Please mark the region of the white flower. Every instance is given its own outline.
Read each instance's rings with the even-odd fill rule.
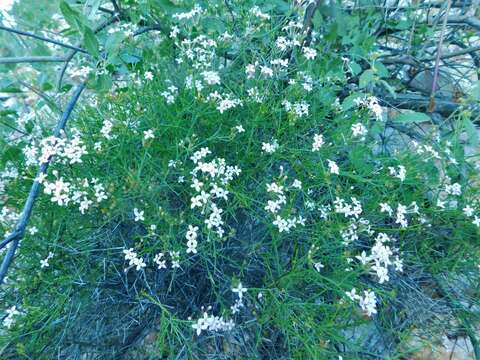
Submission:
[[[389,204],[387,203],[381,203],[379,204],[381,208],[380,211],[381,213],[386,212],[391,216],[393,215],[393,210]]]
[[[275,140],[271,143],[268,143],[262,142],[262,150],[266,152],[267,153],[272,153],[276,151],[279,147],[277,140],[273,139]]]
[[[152,72],[148,71],[146,71],[144,75],[145,79],[150,81],[153,80],[153,76],[154,77]]]
[[[172,268],[180,268],[180,252],[176,251],[170,251],[169,253],[170,255],[172,264],[171,265]]]
[[[137,271],[141,270],[142,268],[146,267],[146,265],[142,258],[138,256],[136,252],[131,248],[129,249],[124,249],[123,252],[125,256],[125,260],[129,260],[129,266],[135,266]],[[127,271],[127,269],[124,270]]]
[[[146,140],[155,138],[154,133],[155,132],[151,129],[147,130],[143,132],[144,134],[144,139]]]
[[[457,183],[453,183],[455,184],[445,186],[445,192],[448,194],[454,195],[458,196],[461,195],[461,185]]]
[[[28,229],[28,232],[31,234],[29,235],[34,235],[38,232],[38,228],[34,226],[32,226],[32,227]]]
[[[204,71],[203,70],[202,75],[206,83],[210,85],[220,84],[220,77],[218,73],[219,72],[211,71]]]
[[[195,191],[200,192],[204,183],[195,178],[193,178],[193,183],[189,186],[195,189]]]
[[[239,126],[235,126],[235,130],[236,129],[238,133],[242,133],[246,131],[245,130],[242,125],[237,125]]]
[[[108,139],[112,139],[112,137],[110,134],[113,127],[113,123],[112,122],[108,120],[104,120],[102,129],[100,131],[103,136]]]
[[[318,273],[319,272],[320,272],[323,267],[324,269],[324,265],[320,262],[316,262],[315,264],[314,262],[314,267]]]
[[[145,220],[144,216],[144,212],[142,209],[141,211],[136,208],[134,208],[134,221],[136,222],[140,221],[144,221]]]
[[[324,142],[323,135],[321,134],[315,134],[314,137],[314,141],[312,147],[312,151],[319,151],[319,149],[323,146]]]
[[[197,240],[196,239],[198,235],[198,230],[199,230],[198,226],[194,226],[190,225],[188,226],[188,230],[186,234],[186,238],[188,241],[195,240]]]
[[[403,182],[405,180],[406,176],[406,169],[403,165],[399,165],[397,170],[393,167],[388,167],[390,174],[391,175],[398,178]]]
[[[475,215],[473,222],[472,220],[472,224],[477,225],[475,226],[480,227],[480,217],[476,216]]]
[[[273,75],[273,69],[270,68],[266,66],[261,66],[260,68],[261,74],[265,76],[266,77],[272,77]]]
[[[158,269],[163,269],[167,267],[166,264],[166,260],[162,260],[164,253],[159,253],[154,257],[153,261],[158,265]]]
[[[255,75],[255,70],[256,72],[255,65],[253,64],[248,64],[246,67],[245,71],[247,75],[247,79],[250,79],[254,77]]]
[[[3,319],[3,323],[6,328],[11,328],[11,326],[15,323],[14,316],[20,315],[20,313],[17,309],[16,306],[13,306],[6,310],[7,316]]]
[[[377,313],[376,306],[376,301],[377,301],[375,293],[372,291],[368,290],[364,291],[364,297],[360,299],[359,304],[360,302],[360,307],[366,312],[368,316],[370,316]]]
[[[293,189],[294,188],[301,189],[302,187],[302,182],[299,180],[297,179],[296,178],[292,184]]]
[[[327,161],[330,173],[333,174],[339,174],[339,168],[337,164],[335,162],[328,159],[327,160]]]
[[[367,256],[365,251],[362,251],[361,256],[356,256],[356,257],[360,262],[362,265],[366,265],[370,260],[370,257]]]
[[[187,254],[190,253],[196,254],[197,252],[197,246],[198,242],[194,239],[190,239],[187,243],[187,248],[186,252]]]
[[[465,216],[469,217],[473,216],[474,212],[474,210],[470,205],[466,205],[463,209],[463,212]]]
[[[232,292],[237,293],[237,294],[240,300],[241,299],[243,298],[243,293],[246,293],[248,289],[243,287],[241,282],[239,282],[237,286],[237,287],[232,288]]]
[[[363,140],[365,139],[365,135],[369,132],[368,131],[365,126],[361,123],[356,123],[351,126],[352,134],[353,137],[359,137]]]
[[[360,297],[361,296],[357,295],[356,290],[354,287],[350,292],[346,292],[346,295],[353,301],[360,299]]]
[[[317,53],[318,52],[314,49],[309,47],[304,47],[303,49],[303,53],[306,59],[308,60],[312,60],[316,57]]]

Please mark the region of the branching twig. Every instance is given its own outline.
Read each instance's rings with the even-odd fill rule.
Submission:
[[[61,57],[51,56],[27,56],[23,57],[8,57],[0,58],[0,64],[5,64],[26,63],[49,62],[61,62],[65,61],[65,58]]]
[[[38,178],[47,171],[51,158],[49,158],[46,162],[41,165],[37,173],[37,177],[34,181],[20,217],[15,226],[13,232],[6,237],[0,244],[0,248],[11,242],[11,244],[6,254],[0,267],[0,285],[2,284],[9,268],[12,262],[20,241],[24,234],[36,199],[40,189],[40,185]],[[57,124],[53,132],[53,136],[59,137],[61,132],[64,128],[82,92],[85,87],[85,83],[78,85]]]
[[[429,112],[432,112],[435,105],[435,94],[437,86],[439,67],[444,36],[446,26],[448,14],[451,6],[452,0],[448,0],[446,12],[442,26],[439,42],[437,47],[437,51],[434,70],[433,78],[432,87],[429,104],[428,109]]]
[[[80,47],[64,43],[54,40],[50,39],[31,33],[11,28],[0,25],[0,30],[3,30],[21,35],[30,37],[47,42],[51,43],[80,52],[87,54],[88,54],[88,52]]]
[[[77,52],[76,50],[72,50],[66,55],[65,59],[65,63],[58,74],[57,85],[57,91],[59,91],[60,90],[64,75],[69,64],[69,63],[73,58],[76,54]],[[97,33],[105,28],[111,24],[116,22],[120,20],[120,18],[118,15],[114,15],[101,24],[92,31],[95,33]]]

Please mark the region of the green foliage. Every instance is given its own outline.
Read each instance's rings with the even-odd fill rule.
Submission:
[[[0,328],[0,358],[5,359],[157,358],[294,359],[398,359],[409,356],[411,331],[423,327],[436,330],[448,316],[477,323],[479,312],[456,301],[450,314],[437,293],[439,278],[463,274],[470,281],[478,276],[478,176],[462,141],[466,132],[472,145],[479,145],[472,111],[459,111],[450,132],[432,126],[433,115],[409,110],[391,117],[370,93],[380,89],[394,95],[401,89],[391,68],[381,62],[376,28],[384,16],[370,1],[362,1],[359,9],[348,11],[339,4],[322,2],[312,20],[314,30],[310,35],[295,24],[303,22],[305,9],[285,1],[202,1],[199,10],[192,1],[122,0],[120,20],[101,31],[94,30],[112,14],[100,10],[111,5],[108,1],[90,0],[80,2],[55,1],[49,18],[40,12],[37,24],[62,31],[64,43],[80,44],[89,54],[79,54],[72,60],[57,94],[58,72],[42,63],[36,68],[16,66],[0,68],[9,77],[0,81],[1,92],[20,96],[0,109],[0,235],[10,232],[35,179],[41,155],[48,150],[55,153],[6,283],[0,287],[4,327]],[[52,144],[47,141],[58,118],[58,104],[67,102],[71,85],[84,80],[88,85],[61,139]],[[201,318],[215,315],[234,322],[232,330],[208,328]],[[409,139],[397,128],[429,122],[422,139]],[[408,31],[414,23],[409,19],[387,21],[388,30]],[[25,13],[31,1],[20,0],[11,11],[17,19],[31,20]],[[25,92],[16,80],[27,81],[39,91],[34,101],[22,98]],[[35,50],[40,55],[65,54],[69,49],[41,46]],[[26,47],[10,44],[1,50],[3,56],[18,56]],[[412,38],[413,44],[428,36],[428,29],[419,28]],[[478,304],[478,287],[471,286],[469,299]],[[281,47],[281,37],[304,44]],[[387,269],[388,277],[382,279],[379,267]],[[368,295],[375,294],[375,302],[368,304]],[[13,305],[20,312],[9,318]],[[12,35],[1,33],[0,43]]]

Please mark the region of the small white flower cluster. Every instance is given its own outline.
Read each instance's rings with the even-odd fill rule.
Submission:
[[[17,309],[15,305],[5,310],[7,315],[3,320],[3,325],[8,329],[12,327],[14,325],[15,321],[15,317],[21,314]]]
[[[72,131],[73,134],[71,139],[59,138],[52,136],[45,138],[40,141],[40,155],[38,160],[39,164],[45,163],[51,158],[55,156],[59,158],[64,163],[73,164],[78,163],[82,163],[82,156],[88,153],[78,130],[74,128]]]
[[[480,216],[474,215],[475,209],[470,205],[468,204],[462,209],[465,216],[469,217],[473,217],[472,224],[473,224],[478,227],[480,227]]]
[[[333,203],[334,205],[334,209],[335,213],[345,214],[343,215],[346,217],[353,217],[358,218],[361,214],[363,210],[360,201],[358,201],[355,197],[351,197],[352,204],[348,204],[344,199],[337,197],[336,198]]]
[[[263,12],[262,13],[261,9],[257,6],[256,5],[252,7],[249,12],[254,18],[264,20],[268,20],[270,19],[270,15]]]
[[[197,252],[197,244],[198,244],[197,240],[199,227],[190,225],[188,226],[188,230],[186,233],[187,244],[187,248],[186,253],[191,253],[196,254]]]
[[[332,174],[340,175],[339,174],[339,168],[336,162],[329,159],[327,159],[327,163],[329,168],[329,172]]]
[[[324,139],[322,134],[314,134],[314,141],[312,145],[312,150],[313,152],[317,151],[321,150],[320,149],[324,144]]]
[[[143,132],[144,134],[144,140],[154,139],[155,138],[154,131],[153,129],[149,129]]]
[[[356,219],[358,218],[352,218],[348,226],[344,229],[340,231],[341,236],[343,240],[343,245],[347,246],[355,241],[359,239],[359,233],[365,232],[369,236],[373,236],[374,232],[371,227],[369,220],[362,218]]]
[[[215,332],[224,331],[231,331],[235,325],[232,319],[227,320],[222,317],[215,316],[213,315],[209,315],[207,311],[203,311],[203,316],[198,319],[192,324],[192,328],[196,331],[198,337],[202,331],[211,331]],[[211,310],[210,306],[207,310]]]
[[[67,70],[68,75],[72,78],[75,78],[86,79],[90,73],[93,69],[91,67],[87,66],[76,66],[74,67],[69,67]]]
[[[49,267],[49,260],[55,255],[51,252],[50,251],[48,255],[45,259],[41,260],[40,259],[41,267],[42,269],[46,267]]]
[[[113,123],[109,120],[104,120],[103,123],[100,133],[108,140],[111,140],[115,137],[111,135],[111,132],[113,128]]]
[[[200,35],[192,39],[184,39],[179,43],[175,43],[180,49],[180,57],[176,59],[177,63],[182,63],[186,60],[192,62],[193,69],[209,69],[214,62],[216,57],[215,50],[217,47],[217,43],[215,40],[211,39],[204,35]]]
[[[430,157],[426,157],[424,159],[425,162],[429,161],[431,158],[429,158],[432,157],[435,159],[441,159],[440,153],[436,150],[430,145],[424,144],[420,144],[416,141],[412,141],[413,148],[414,148],[417,154],[422,155],[427,155],[431,156]]]
[[[386,281],[389,281],[388,268],[389,265],[394,265],[396,271],[403,272],[403,261],[396,254],[394,259],[391,258],[398,249],[385,245],[393,240],[385,233],[378,233],[375,239],[375,243],[371,249],[371,253],[367,256],[366,252],[362,251],[361,255],[355,257],[360,261],[363,266],[373,262],[371,268],[376,274],[379,280],[380,285]]]
[[[2,194],[5,190],[5,188],[7,184],[11,179],[17,179],[19,174],[17,168],[13,166],[14,165],[9,162],[7,162],[5,169],[1,172],[0,173],[0,194]]]
[[[204,222],[209,230],[213,229],[220,238],[224,233],[223,225],[224,223],[221,216],[223,212],[216,201],[222,199],[227,202],[229,191],[224,189],[234,177],[239,175],[242,171],[236,166],[228,166],[223,158],[216,158],[210,161],[204,161],[205,157],[212,153],[206,146],[193,154],[190,158],[196,166],[191,172],[192,178],[192,182],[191,186],[197,194],[191,197],[191,209],[200,208],[202,214],[206,214],[207,217]]]
[[[202,76],[203,76],[205,82],[209,85],[214,85],[222,83],[219,75],[218,72],[214,71],[208,71],[206,70],[202,72]]]
[[[275,220],[271,223],[278,228],[279,232],[290,232],[291,229],[296,227],[296,225],[305,225],[305,220],[302,216],[298,216],[288,217],[284,218],[278,214],[282,209],[282,205],[286,204],[286,198],[285,194],[284,187],[273,182],[274,183],[267,184],[267,192],[275,195],[277,197],[273,200],[268,200],[267,204],[264,209],[275,215]],[[299,186],[294,182],[296,184],[295,188]]]
[[[455,183],[453,184],[447,184],[445,187],[445,192],[450,195],[459,196],[462,194],[461,186],[459,183]]]
[[[300,33],[303,28],[302,22],[298,21],[290,21],[287,25],[282,28],[282,30],[288,33],[287,37],[283,36],[277,37],[275,44],[279,50],[284,51],[290,48],[297,47],[301,47],[302,43],[299,39]]]
[[[200,15],[205,11],[197,4],[196,4],[193,9],[187,12],[180,13],[176,13],[172,15],[172,18],[179,20],[191,19],[198,15]]]
[[[211,93],[206,97],[206,101],[210,101],[216,103],[217,105],[216,109],[222,114],[226,111],[230,109],[234,108],[238,106],[243,106],[243,104],[241,100],[232,96],[233,95],[227,94],[221,94],[216,91],[212,93]]]
[[[165,269],[167,268],[166,264],[166,260],[163,259],[164,255],[164,253],[159,253],[154,256],[153,262],[157,265],[158,269]]]
[[[262,142],[262,151],[263,151],[269,154],[273,153],[277,151],[279,147],[278,141],[276,139],[272,139],[274,140],[270,143]]]
[[[302,49],[304,57],[308,60],[314,60],[317,55],[317,50],[314,49],[310,47],[303,47],[303,49]]]
[[[420,215],[419,208],[416,202],[412,202],[408,207],[399,203],[396,210],[396,216],[395,223],[400,224],[401,228],[406,228],[408,225],[408,221],[405,214],[413,213],[419,215]],[[393,210],[391,206],[387,203],[380,203],[380,213],[386,213],[390,216],[393,216]]]
[[[346,295],[353,301],[358,301],[361,308],[367,315],[371,317],[372,315],[377,313],[376,305],[377,303],[377,299],[375,294],[373,291],[367,290],[364,291],[364,296],[358,295],[354,287],[350,292],[346,292]]]
[[[352,124],[351,129],[352,133],[352,137],[356,138],[360,138],[361,141],[365,140],[365,137],[368,133],[368,131],[366,127],[361,123],[354,123],[356,124]]]
[[[238,298],[235,302],[234,305],[231,306],[232,314],[235,314],[239,312],[242,307],[244,307],[243,298],[243,294],[247,292],[248,289],[243,287],[242,283],[240,281],[237,286],[232,288],[232,292],[236,294],[237,294]]]
[[[361,107],[365,107],[368,108],[371,113],[373,113],[376,119],[381,121],[382,119],[382,115],[383,111],[381,107],[378,102],[377,98],[373,96],[368,96],[370,97],[363,97],[365,98],[359,97],[355,99],[354,98],[354,102],[357,106]]]
[[[101,184],[97,178],[93,178],[89,181],[87,178],[81,179],[76,179],[78,185],[73,184],[70,182],[63,181],[63,177],[58,178],[58,171],[52,171],[57,180],[50,182],[46,179],[46,175],[42,174],[37,180],[44,185],[44,193],[51,196],[51,201],[58,204],[60,206],[68,206],[71,202],[79,206],[79,210],[83,215],[89,209],[94,202],[99,203],[108,198],[103,184]],[[90,195],[88,190],[90,190]]]
[[[152,81],[154,77],[153,73],[150,71],[146,71],[144,74],[144,76],[145,80],[150,81]]]
[[[144,211],[142,210],[137,209],[139,208],[134,208],[133,212],[134,214],[134,221],[136,222],[143,221],[145,220],[144,215]]]
[[[135,266],[137,271],[141,270],[142,268],[146,267],[146,264],[142,258],[138,256],[138,254],[134,251],[133,247],[129,249],[124,249],[123,252],[125,255],[125,260],[129,261],[129,267]],[[125,271],[126,272],[128,271],[128,267]]]
[[[403,165],[399,165],[396,170],[395,167],[388,167],[389,172],[391,176],[398,178],[402,182],[405,180],[406,176],[406,169]]]
[[[313,244],[312,244],[308,252],[308,259],[313,265],[313,266],[317,272],[321,272],[321,270],[325,267],[320,261],[316,261],[312,258],[314,258],[315,251],[316,253],[319,249],[319,247]]]
[[[167,104],[173,104],[178,94],[178,89],[176,86],[172,85],[169,85],[166,90],[160,93],[161,96],[165,98]]]
[[[180,252],[178,251],[169,251],[169,255],[171,259],[171,269],[180,268]],[[153,261],[157,266],[158,269],[165,269],[167,268],[166,261],[164,258],[165,254],[161,252],[161,253],[156,254],[153,259]]]
[[[249,100],[254,102],[257,103],[263,103],[264,99],[264,96],[261,95],[259,90],[257,87],[253,87],[246,90],[249,97]]]
[[[0,212],[0,224],[4,225],[7,228],[12,228],[17,221],[21,214],[12,209],[5,207],[3,207]]]
[[[284,106],[285,110],[291,114],[296,117],[301,118],[304,116],[308,116],[309,114],[309,109],[310,105],[304,101],[292,103],[286,99],[282,101],[282,105]]]

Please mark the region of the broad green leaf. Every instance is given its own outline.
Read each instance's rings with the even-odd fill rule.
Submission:
[[[374,81],[375,77],[375,74],[373,69],[369,69],[365,71],[360,75],[359,83],[359,87],[361,88],[364,88],[369,84]]]
[[[374,67],[378,75],[382,78],[386,78],[390,76],[390,74],[387,68],[380,62],[375,62]]]
[[[105,44],[105,50],[109,58],[112,58],[116,56],[121,43],[125,38],[125,34],[122,32],[118,31],[118,32],[111,33],[107,38]]]
[[[353,75],[355,76],[359,74],[362,70],[361,66],[357,63],[353,61],[349,62],[349,65]]]
[[[86,19],[77,11],[72,8],[69,4],[64,1],[60,1],[60,10],[66,21],[70,26],[71,27],[80,30],[86,25]]]
[[[403,123],[426,122],[430,122],[432,120],[431,119],[427,114],[418,112],[410,111],[412,112],[404,112],[393,118],[393,121]]]
[[[352,93],[352,94],[346,97],[343,101],[341,107],[343,111],[349,110],[351,108],[355,106],[355,104],[354,100],[362,97],[362,94],[358,93]]]
[[[464,116],[463,123],[464,127],[469,139],[470,144],[473,146],[477,146],[479,143],[479,132],[480,130],[476,128],[474,124],[469,118],[465,117]]]
[[[84,45],[86,49],[90,54],[96,58],[98,58],[100,54],[99,51],[99,44],[97,39],[94,33],[89,27],[85,27],[84,29],[83,36]]]

